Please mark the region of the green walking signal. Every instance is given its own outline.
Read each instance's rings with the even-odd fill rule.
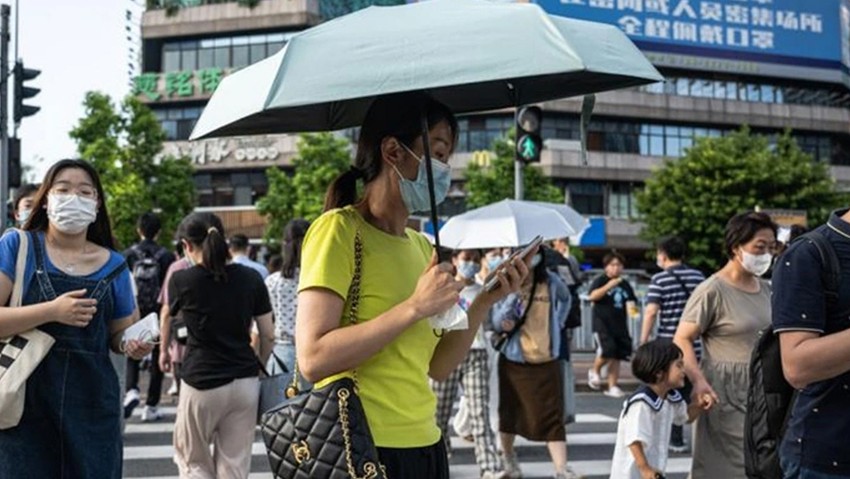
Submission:
[[[517,154],[520,159],[525,162],[540,162],[540,157],[543,144],[541,135],[542,109],[536,106],[527,106],[522,108],[518,111],[516,119],[517,135],[518,140],[516,144]]]

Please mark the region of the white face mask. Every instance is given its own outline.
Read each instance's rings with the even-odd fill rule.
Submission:
[[[742,259],[741,263],[744,269],[754,275],[759,277],[765,274],[769,269],[773,260],[773,255],[769,253],[765,253],[760,255],[754,255],[742,250]]]
[[[49,194],[47,204],[47,213],[50,223],[61,232],[68,234],[78,234],[84,231],[95,221],[97,214],[97,200],[86,198],[77,195],[53,194]]]
[[[19,226],[23,226],[29,218],[31,214],[31,209],[23,209],[25,210],[20,210],[17,215],[17,222]]]

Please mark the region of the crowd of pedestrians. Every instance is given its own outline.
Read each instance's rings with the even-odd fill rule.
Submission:
[[[785,479],[849,477],[850,451],[843,439],[850,430],[850,327],[850,211],[838,211],[813,232],[780,230],[767,213],[745,212],[730,218],[724,230],[725,265],[708,277],[686,263],[686,241],[676,237],[661,238],[654,249],[657,269],[642,301],[624,274],[626,259],[614,250],[603,257],[601,273],[589,280],[563,238],[522,257],[513,257],[511,249],[457,250],[444,262],[423,235],[406,227],[409,214],[429,207],[424,150],[432,152],[437,201],[447,196],[458,121],[442,104],[421,95],[393,95],[374,101],[364,120],[353,166],[330,185],[323,214],[312,223],[296,218],[284,226],[279,258],[264,265],[251,258],[251,242],[241,233],[228,237],[220,218],[210,213],[192,213],[181,220],[173,242],[160,236],[162,220],[150,211],[137,219],[138,243],[117,254],[99,175],[87,161],[62,160],[49,169],[41,185],[20,187],[11,205],[18,228],[0,237],[0,305],[0,337],[15,337],[37,328],[55,341],[28,378],[20,418],[0,409],[3,421],[14,419],[14,427],[0,428],[0,477],[121,477],[121,424],[144,399],[141,421],[158,421],[164,376],[171,375],[178,406],[173,437],[176,463],[183,478],[248,477],[260,399],[260,376],[297,372],[318,389],[344,376],[354,379],[382,466],[392,479],[448,478],[452,430],[472,443],[481,478],[520,478],[523,470],[514,447],[516,436],[546,443],[556,479],[581,477],[568,462],[567,427],[576,417],[575,382],[570,347],[574,329],[582,325],[582,300],[591,304],[596,358],[587,373],[587,386],[622,401],[611,478],[664,478],[669,454],[693,450],[690,478],[744,478],[754,459],[746,438],[752,418],[754,352],[766,333],[778,336],[780,361],[770,373],[786,380],[793,393],[774,453]],[[446,330],[433,327],[428,319],[459,305],[466,327]],[[124,330],[148,315],[158,315],[159,331],[140,338],[125,338]],[[620,367],[626,360],[641,385],[627,394],[620,382]],[[127,355],[125,367],[115,369],[109,351]],[[420,111],[430,127],[430,145],[423,144]],[[151,375],[143,398],[139,376],[144,369]],[[22,292],[20,305],[9,303],[18,288]],[[489,277],[496,277],[496,287],[483,286]],[[690,441],[683,426],[693,421]]]

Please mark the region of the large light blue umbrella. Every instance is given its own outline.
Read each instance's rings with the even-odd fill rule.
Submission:
[[[360,125],[373,99],[389,93],[424,91],[457,113],[499,109],[656,82],[664,79],[629,39],[617,27],[549,15],[533,3],[498,3],[482,0],[433,0],[401,6],[370,7],[309,29],[295,35],[279,53],[226,77],[216,90],[195,126],[191,139],[221,136],[336,130]],[[433,225],[438,224],[426,121],[422,121]],[[582,117],[586,118],[593,101],[586,101]],[[439,248],[439,234],[434,239]]]
[[[191,139],[204,137],[313,131],[330,131],[360,125],[373,98],[383,94],[424,90],[457,113],[499,109],[656,82],[664,79],[617,27],[549,15],[533,3],[498,3],[482,0],[433,0],[400,6],[370,7],[296,34],[279,53],[224,78],[197,122]]]

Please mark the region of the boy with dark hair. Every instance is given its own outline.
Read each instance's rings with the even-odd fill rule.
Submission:
[[[663,270],[653,276],[647,292],[640,339],[641,345],[649,340],[658,317],[657,337],[670,339],[674,337],[686,303],[691,294],[705,278],[701,272],[683,263],[686,250],[685,241],[675,236],[660,240],[656,249],[657,266]],[[687,452],[688,447],[684,439],[682,427],[674,425],[671,436],[670,451],[677,453]],[[701,343],[698,339],[693,345],[698,358],[701,354]],[[690,393],[690,388],[686,387],[681,393],[687,397]]]
[[[608,367],[608,388],[603,394],[612,397],[619,398],[625,395],[618,385],[620,361],[627,360],[632,352],[632,340],[628,328],[628,317],[636,314],[636,296],[634,290],[622,275],[625,261],[624,257],[613,250],[603,257],[604,273],[598,276],[590,285],[588,298],[593,304],[593,328],[594,338],[597,345],[597,356],[592,368],[588,370],[588,386],[597,391],[601,386],[600,371],[606,364]]]
[[[677,389],[683,387],[686,378],[681,350],[668,339],[659,339],[646,343],[638,348],[632,361],[633,375],[645,383],[625,401],[619,423],[610,479],[652,479],[663,478],[668,456],[667,446],[672,424],[682,425],[695,419],[707,403],[702,400],[689,406]]]
[[[158,216],[150,211],[140,216],[137,222],[137,232],[142,240],[123,252],[132,273],[136,288],[136,297],[141,318],[151,313],[159,313],[161,306],[158,300],[166,272],[174,259],[174,255],[155,242],[161,230],[161,222]],[[163,376],[158,364],[159,346],[155,346],[150,363],[151,376],[144,410],[142,416],[143,422],[154,421],[161,417],[157,407],[160,399]],[[128,357],[126,367],[126,393],[124,403],[124,417],[128,419],[141,400],[138,387],[140,362]]]

